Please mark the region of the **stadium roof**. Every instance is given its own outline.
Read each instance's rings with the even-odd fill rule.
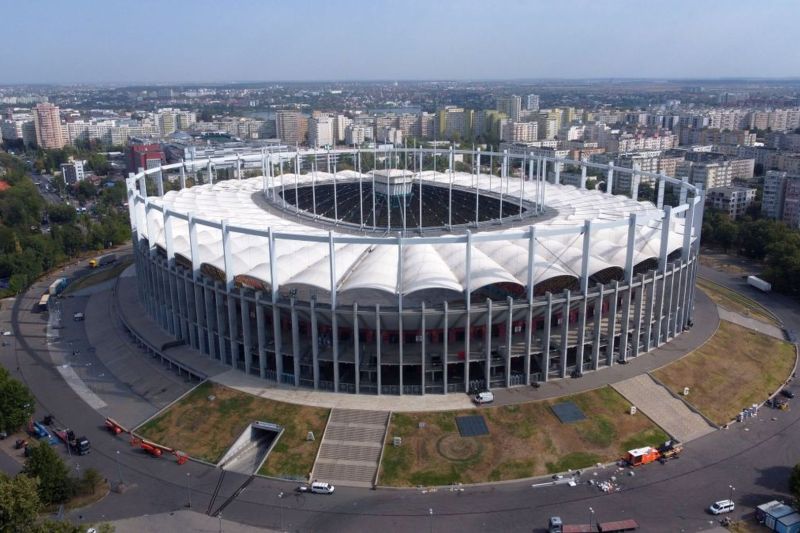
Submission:
[[[335,280],[337,292],[359,289],[372,289],[394,294],[408,294],[427,289],[465,290],[467,282],[465,244],[452,242],[414,245],[375,244],[365,243],[335,243]],[[150,203],[206,220],[225,221],[230,225],[292,234],[328,236],[328,230],[309,220],[283,212],[266,210],[257,200],[262,193],[263,177],[240,180],[230,180],[166,193],[163,198],[149,197]],[[536,228],[582,228],[586,219],[596,222],[621,221],[636,212],[644,222],[637,227],[633,265],[658,258],[661,238],[660,210],[651,203],[571,186],[546,184],[546,206],[556,214],[536,222]],[[514,283],[525,287],[528,277],[527,240],[518,238],[520,228],[494,225],[475,233],[509,234],[509,240],[472,240],[470,290],[496,283]],[[279,238],[275,244],[277,282],[280,287],[309,286],[328,292],[331,287],[329,243]],[[556,278],[580,279],[583,239],[578,231],[566,235],[537,237],[533,265],[534,285]],[[267,287],[271,279],[269,245],[267,236],[237,234],[229,240],[232,275],[260,279]],[[594,229],[591,236],[589,275],[625,267],[628,226],[621,223],[618,227]],[[224,271],[222,232],[212,227],[197,225],[199,261]],[[172,216],[173,251],[187,259],[191,258],[188,222]],[[144,232],[153,232],[152,243],[166,249],[162,217],[158,211],[151,209]],[[672,216],[668,247],[669,254],[682,247],[684,219]],[[519,198],[521,181],[512,178],[503,182],[503,195]],[[479,178],[480,188],[500,192],[501,179],[482,174]],[[475,175],[467,173],[454,173],[455,186],[474,187]],[[448,174],[425,172],[422,179],[448,182]],[[530,201],[535,201],[535,188],[528,183],[524,195]],[[338,179],[358,178],[352,170],[337,173]],[[333,178],[331,174],[317,172],[316,184]],[[138,220],[145,220],[145,206],[137,202]],[[311,174],[296,176],[299,184],[311,183]],[[285,174],[287,186],[295,184],[295,175]]]

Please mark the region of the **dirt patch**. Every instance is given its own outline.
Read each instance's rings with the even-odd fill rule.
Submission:
[[[379,479],[380,484],[397,486],[444,485],[455,483],[472,483],[529,477],[585,467],[619,458],[626,450],[639,445],[656,445],[668,439],[667,435],[643,414],[628,415],[630,404],[609,386],[566,398],[576,403],[586,416],[586,420],[570,424],[562,424],[551,411],[551,404],[566,400],[562,398],[519,405],[433,413],[401,413],[393,415]],[[473,437],[460,437],[455,424],[455,417],[476,414],[484,416],[491,435]],[[394,447],[391,441],[394,436],[402,436],[402,446]]]
[[[737,292],[703,278],[697,278],[697,286],[719,306],[729,311],[773,325],[780,327],[779,321],[765,308],[757,302]]]
[[[676,393],[682,393],[684,387],[690,387],[690,395],[685,399],[718,425],[724,424],[735,418],[742,408],[765,401],[788,377],[795,363],[795,350],[792,344],[723,320],[717,332],[705,345],[683,358],[654,372],[655,377]]]
[[[273,422],[284,427],[284,432],[259,473],[276,477],[305,478],[311,471],[330,410],[280,402],[258,397],[210,382],[205,382],[156,418],[148,422],[138,429],[137,433],[160,444],[179,449],[194,457],[214,463],[218,462],[228,448],[248,425],[254,421]],[[306,440],[308,431],[313,431],[316,438],[310,442]],[[207,399],[213,395],[214,401]]]
[[[727,254],[720,251],[703,248],[700,255],[700,264],[718,271],[740,276],[749,275],[755,275],[762,270],[762,264],[743,257]]]

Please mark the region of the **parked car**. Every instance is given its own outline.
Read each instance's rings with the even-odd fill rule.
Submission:
[[[490,403],[494,401],[494,397],[493,392],[489,391],[483,391],[485,392],[480,392],[475,395],[473,399],[476,404],[483,404]]]
[[[790,399],[795,397],[795,393],[793,391],[786,389],[782,389],[780,392],[781,395],[785,397]]]
[[[709,512],[716,515],[727,513],[734,511],[735,505],[732,500],[727,499],[714,502],[709,508]]]
[[[335,489],[334,486],[326,482],[313,482],[311,485],[311,492],[319,494],[333,494]]]

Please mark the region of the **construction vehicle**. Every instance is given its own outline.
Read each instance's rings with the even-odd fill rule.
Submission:
[[[116,254],[105,254],[107,255],[100,256],[96,258],[91,259],[88,264],[90,268],[98,268],[110,264],[114,263],[117,259]]]
[[[634,467],[644,465],[659,460],[661,455],[657,449],[649,446],[629,450],[626,454],[623,460],[629,464],[629,465]]]
[[[91,450],[90,440],[85,437],[77,437],[73,431],[67,428],[64,429],[56,429],[54,432],[57,437],[67,446],[68,450],[79,455],[87,455]]]
[[[189,456],[183,452],[164,446],[131,434],[130,446],[137,446],[154,457],[159,458],[166,452],[175,456],[179,465],[183,465],[189,458]]]
[[[117,435],[124,433],[129,433],[131,432],[113,419],[108,416],[105,421],[105,425],[109,430],[112,434]]]
[[[676,441],[672,440],[668,440],[658,448],[658,451],[661,455],[660,459],[659,459],[662,464],[670,459],[674,459],[679,457],[683,450],[683,445]]]

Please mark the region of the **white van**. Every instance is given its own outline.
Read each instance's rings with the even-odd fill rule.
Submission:
[[[311,485],[311,492],[319,494],[333,494],[335,489],[334,485],[324,482],[313,482]]]
[[[722,500],[713,503],[709,508],[709,512],[715,515],[717,515],[734,511],[735,505],[732,500]]]
[[[489,391],[480,392],[474,396],[474,401],[477,404],[481,404],[490,403],[494,401],[494,397],[493,392]]]

